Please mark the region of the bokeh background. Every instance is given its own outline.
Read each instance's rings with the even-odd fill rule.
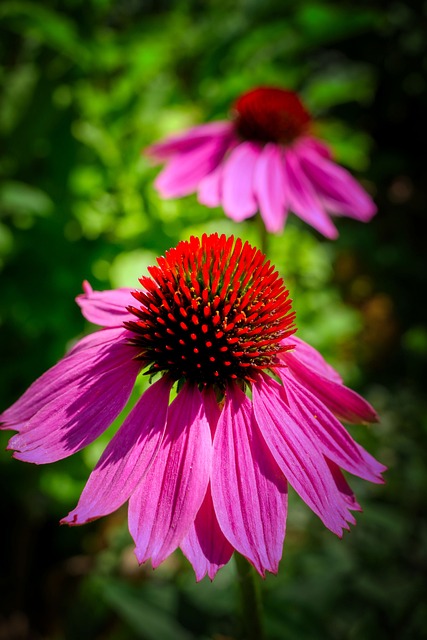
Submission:
[[[285,0],[46,0],[38,2],[3,0],[0,6],[0,305],[1,357],[0,409],[7,407],[80,336],[91,330],[73,301],[86,277],[95,288],[134,286],[148,264],[179,240],[203,231],[233,233],[258,243],[257,226],[251,221],[236,226],[218,210],[204,209],[192,197],[162,203],[152,186],[157,171],[141,154],[142,148],[168,134],[208,120],[224,118],[237,94],[258,84],[271,84],[298,90],[317,121],[316,132],[332,145],[336,159],[350,169],[374,196],[380,211],[370,225],[339,219],[340,238],[332,244],[291,216],[284,234],[270,240],[269,254],[284,276],[294,299],[300,335],[318,347],[350,385],[364,394],[382,414],[379,426],[350,428],[357,439],[390,468],[384,487],[351,479],[363,508],[356,527],[341,540],[334,537],[296,496],[291,496],[287,538],[279,574],[261,582],[268,639],[416,640],[427,637],[426,583],[427,564],[426,465],[427,414],[425,392],[427,343],[425,263],[426,165],[422,138],[426,116],[427,23],[425,2]],[[5,449],[9,434],[1,433],[0,640],[209,640],[237,638],[235,576],[232,562],[214,580],[196,583],[190,566],[179,551],[157,570],[137,566],[126,524],[126,509],[81,528],[59,527],[58,520],[74,507],[85,480],[116,425],[79,456],[42,468],[14,461]]]

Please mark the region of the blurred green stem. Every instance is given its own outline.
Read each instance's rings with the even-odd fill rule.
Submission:
[[[264,222],[259,212],[258,211],[257,218],[259,228],[260,238],[260,248],[262,252],[266,255],[268,250],[268,233],[265,226]]]
[[[265,636],[263,631],[262,622],[261,599],[259,585],[257,582],[257,576],[254,569],[244,557],[236,552],[234,554],[237,570],[240,595],[240,602],[242,637],[245,640],[263,640]]]

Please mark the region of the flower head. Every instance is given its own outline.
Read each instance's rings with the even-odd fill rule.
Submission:
[[[285,534],[288,482],[331,531],[340,536],[359,507],[340,469],[377,483],[384,468],[354,441],[339,421],[374,422],[377,414],[365,400],[343,385],[342,380],[314,349],[295,336],[294,317],[285,283],[261,252],[246,243],[214,234],[184,241],[166,253],[140,282],[142,288],[94,292],[88,284],[77,300],[86,319],[105,327],[79,341],[71,351],[28,389],[20,399],[0,416],[1,428],[17,430],[8,445],[18,459],[39,464],[53,462],[70,455],[88,445],[108,427],[126,404],[138,374],[144,370],[155,380],[142,395],[104,451],[90,477],[75,509],[62,522],[78,525],[110,513],[129,500],[129,528],[136,545],[136,556],[141,563],[151,558],[154,568],[179,546],[193,565],[198,580],[208,573],[211,580],[237,549],[263,574],[277,571]],[[170,403],[171,389],[176,386],[176,398]]]
[[[241,221],[260,212],[267,230],[274,233],[282,231],[290,210],[326,237],[334,239],[338,234],[329,214],[351,217],[367,223],[375,213],[376,208],[371,198],[346,170],[333,162],[329,148],[311,133],[312,118],[295,92],[269,87],[258,87],[240,96],[233,106],[231,120],[197,126],[184,133],[148,147],[147,153],[160,162],[166,162],[166,166],[158,176],[155,185],[162,197],[169,198],[181,197],[197,191],[198,201],[209,207],[222,206],[227,216],[236,221]]]

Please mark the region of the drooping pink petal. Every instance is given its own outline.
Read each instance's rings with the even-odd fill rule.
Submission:
[[[172,155],[183,153],[194,149],[202,143],[210,139],[229,138],[233,135],[233,127],[231,123],[223,121],[219,121],[196,126],[181,134],[170,137],[147,148],[145,153],[159,161],[163,161],[169,159]]]
[[[222,202],[225,214],[236,221],[241,221],[255,214],[258,207],[254,192],[254,183],[255,167],[261,151],[261,146],[252,142],[243,142],[231,151],[223,166],[222,177]]]
[[[330,365],[316,349],[295,335],[290,336],[292,337],[286,338],[282,343],[287,346],[295,346],[295,349],[284,352],[283,359],[289,355],[322,376],[334,381],[338,383],[342,383],[342,379],[338,372]]]
[[[300,163],[303,171],[315,190],[322,198],[331,211],[345,215],[366,222],[370,221],[377,209],[372,199],[348,171],[318,153],[317,149],[312,149],[302,146],[299,150]]]
[[[221,529],[233,547],[248,559],[262,576],[266,571],[277,572],[283,546],[287,509],[287,485],[261,435],[253,414],[251,402],[237,385],[228,385],[225,405],[219,420],[215,436],[211,486],[214,506]]]
[[[321,140],[317,138],[310,136],[304,136],[295,145],[298,150],[303,149],[307,149],[316,153],[322,157],[331,160],[332,158],[332,154],[331,150],[328,145]]]
[[[194,569],[197,581],[199,581],[207,574],[212,581],[218,570],[223,566],[228,563],[234,550],[232,546],[225,537],[218,523],[213,504],[210,484],[208,486],[204,500],[198,512],[194,523],[180,545],[184,554],[191,563]]]
[[[234,549],[227,540],[219,527],[212,500],[210,484],[209,483],[204,500],[188,533],[180,544],[181,549],[194,568],[197,581],[199,581],[207,574],[212,581],[219,569],[229,562]],[[214,435],[220,414],[218,404],[213,390],[205,389],[203,393],[206,414],[209,422],[212,434]]]
[[[265,224],[267,231],[271,233],[276,233],[283,230],[286,218],[288,206],[287,186],[285,178],[283,153],[281,149],[278,145],[271,143],[267,143],[263,148],[258,158],[255,169],[254,182],[254,188],[255,194],[258,200],[260,212]]]
[[[136,543],[135,553],[140,563],[144,562],[151,556],[153,567],[157,566],[171,553],[175,550],[188,532],[205,497],[210,475],[212,452],[212,443],[210,429],[201,395],[196,386],[186,383],[169,408],[165,437],[149,470],[129,500],[129,529]]]
[[[201,180],[198,186],[198,201],[202,204],[208,207],[216,207],[220,206],[222,193],[221,189],[223,165],[220,164],[210,173]]]
[[[202,141],[199,145],[193,149],[180,153],[172,158],[164,169],[160,172],[155,181],[155,186],[162,197],[167,198],[181,197],[189,194],[195,191],[201,180],[217,167],[224,155],[228,147],[229,141],[223,137],[216,138],[212,137]]]
[[[56,461],[72,454],[86,446],[99,436],[116,418],[128,400],[136,378],[141,368],[141,363],[133,359],[136,350],[127,344],[128,331],[110,329],[104,332],[116,332],[117,340],[96,349],[83,349],[63,359],[55,368],[57,379],[50,369],[43,379],[43,384],[36,384],[21,399],[28,403],[34,397],[34,412],[29,416],[27,411],[28,421],[20,425],[19,433],[11,438],[8,448],[16,450],[14,457],[24,461],[40,464]],[[18,401],[12,409],[17,410]],[[45,383],[45,395],[42,394]]]
[[[122,288],[112,290],[98,291],[94,291],[86,280],[83,284],[84,293],[77,296],[76,301],[80,307],[83,315],[87,320],[97,325],[104,327],[117,327],[122,326],[123,322],[132,318],[132,315],[125,308],[134,303],[134,299],[131,294],[132,289]]]
[[[385,470],[385,467],[373,459],[368,460],[364,454],[368,454],[353,439],[347,431],[327,407],[293,377],[292,373],[283,368],[279,373],[285,388],[286,394],[294,419],[308,438],[318,442],[319,449],[328,458],[347,471],[359,477],[375,483],[382,483],[381,472]]]
[[[313,394],[337,417],[346,422],[355,423],[370,423],[378,421],[378,417],[373,407],[357,393],[343,385],[341,381],[333,378],[331,374],[322,375],[318,360],[311,360],[314,366],[310,366],[310,360],[305,357],[306,348],[300,349],[300,340],[294,351],[285,352],[281,358],[304,387]],[[281,375],[280,368],[277,373]]]
[[[126,502],[151,465],[163,440],[166,424],[170,390],[174,381],[165,376],[147,389],[110,442],[90,476],[77,505],[61,522],[75,525],[82,524],[113,512]]]
[[[290,408],[283,399],[280,384],[265,374],[260,374],[252,388],[255,416],[269,449],[288,481],[302,498],[321,519],[327,527],[340,536],[343,528],[347,528],[347,520],[352,517],[348,512],[348,508],[338,491],[322,453],[296,421]]]
[[[362,511],[362,510],[356,499],[354,494],[351,488],[348,484],[344,476],[336,464],[329,460],[327,460],[327,463],[337,487],[343,498],[347,503],[350,510],[355,511]]]
[[[20,431],[33,416],[44,406],[54,400],[60,398],[65,386],[77,384],[81,375],[87,375],[87,369],[91,369],[96,361],[117,341],[122,339],[125,331],[121,328],[101,330],[93,333],[78,341],[68,353],[57,364],[52,367],[34,382],[18,400],[0,415],[0,420],[3,429],[12,429]],[[137,352],[130,348],[130,356],[132,359]]]
[[[305,175],[300,165],[300,162],[296,151],[288,147],[285,151],[285,172],[289,195],[289,206],[291,210],[303,220],[321,233],[326,237],[330,239],[334,239],[339,235],[330,218],[325,211],[311,184]]]

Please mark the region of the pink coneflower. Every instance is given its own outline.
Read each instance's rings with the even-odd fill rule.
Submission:
[[[214,234],[181,242],[149,269],[150,276],[140,278],[142,289],[96,292],[86,283],[84,294],[76,298],[86,319],[104,328],[83,339],[57,364],[36,381],[17,402],[0,416],[3,427],[18,430],[8,445],[18,459],[39,464],[53,462],[70,455],[92,442],[109,426],[125,406],[139,372],[145,370],[152,382],[111,440],[89,478],[76,508],[62,522],[79,525],[110,513],[129,500],[129,528],[136,545],[136,555],[140,564],[150,558],[155,568],[179,546],[193,565],[198,581],[206,574],[212,579],[236,549],[252,563],[261,575],[278,570],[285,533],[288,482],[331,531],[340,536],[360,507],[339,468],[373,482],[381,482],[380,474],[385,468],[355,442],[339,421],[374,422],[377,414],[367,402],[342,384],[342,380],[314,349],[294,336],[294,316],[285,283],[261,252],[240,240]],[[171,389],[177,393],[170,404]]]
[[[328,238],[335,239],[338,234],[329,214],[349,217],[368,222],[377,210],[371,198],[347,171],[333,162],[328,147],[311,134],[312,118],[295,93],[277,88],[259,87],[242,95],[234,104],[231,122],[221,121],[197,126],[184,133],[149,147],[147,153],[158,161],[167,163],[154,184],[163,198],[175,198],[197,192],[199,202],[210,207],[222,206],[227,216],[236,221],[241,221],[259,212],[268,231],[274,233],[283,230],[289,210]]]

